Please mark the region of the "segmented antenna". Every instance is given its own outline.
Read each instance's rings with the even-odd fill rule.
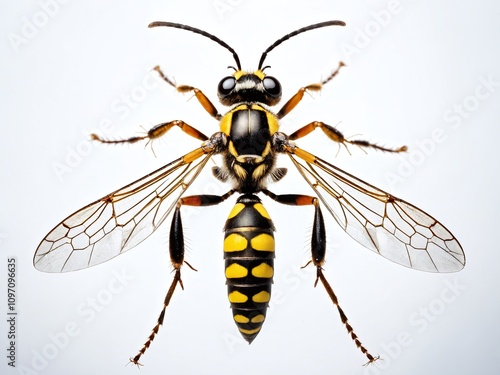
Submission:
[[[345,22],[336,20],[327,21],[307,26],[294,31],[286,35],[279,39],[264,51],[259,62],[258,69],[261,70],[265,59],[268,53],[276,47],[285,41],[301,33],[319,28],[330,26],[345,26],[346,24]]]
[[[160,26],[176,28],[190,31],[199,34],[208,38],[214,41],[225,48],[231,52],[236,63],[238,70],[241,70],[241,66],[239,58],[237,54],[233,48],[223,41],[215,36],[207,32],[197,28],[182,24],[160,21],[149,23],[148,27],[151,28]]]
[[[226,43],[217,37],[203,30],[190,26],[182,24],[162,21],[156,21],[149,24],[148,27],[150,28],[162,26],[176,28],[190,31],[206,37],[214,41],[231,52],[236,63],[238,70],[241,70],[241,64],[238,56],[235,50]],[[258,69],[261,70],[265,59],[268,53],[285,41],[301,33],[319,28],[330,26],[346,26],[345,22],[336,20],[327,21],[311,25],[304,27],[287,34],[275,42],[264,51],[259,62]]]

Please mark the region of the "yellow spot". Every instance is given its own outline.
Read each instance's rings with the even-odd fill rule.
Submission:
[[[273,268],[266,263],[261,263],[260,265],[253,268],[251,272],[253,276],[260,278],[272,278],[273,276]],[[227,269],[226,272],[227,274]]]
[[[256,181],[258,181],[264,174],[267,168],[268,167],[264,164],[261,164],[256,168],[252,174],[252,179]],[[268,144],[269,146],[269,141]]]
[[[248,297],[238,291],[232,291],[228,296],[230,302],[233,303],[243,303],[247,301],[248,299]]]
[[[262,70],[258,70],[253,73],[253,74],[260,78],[262,81],[265,77],[266,75]]]
[[[226,278],[231,279],[236,278],[240,278],[244,277],[248,275],[248,269],[236,263],[234,263],[232,264],[226,268],[225,272]]]
[[[224,251],[227,252],[241,251],[246,249],[248,243],[246,238],[241,235],[236,233],[231,234],[225,238],[224,243]]]
[[[260,314],[255,316],[251,319],[251,323],[261,323],[265,320],[265,316],[262,314]]]
[[[230,219],[238,215],[245,207],[246,206],[242,203],[237,203],[233,208],[230,213],[228,217],[228,219]]]
[[[260,215],[264,217],[265,218],[270,220],[270,217],[268,213],[261,203],[257,203],[253,205],[254,209],[260,213]]]
[[[269,301],[270,299],[270,293],[269,293],[266,291],[262,291],[256,294],[252,297],[252,301],[258,303],[264,303]]]
[[[271,150],[271,143],[269,142],[267,142],[266,146],[262,153],[262,156],[265,157]]]
[[[279,123],[275,115],[270,112],[266,111],[266,115],[269,127],[270,134],[272,135],[278,131],[279,129]]]
[[[255,110],[264,111],[262,112],[267,112],[265,108],[262,105],[258,104],[252,104],[250,107],[250,109]]]
[[[244,179],[246,178],[247,173],[245,169],[239,165],[238,164],[234,164],[233,167],[234,172],[238,175],[239,178],[243,180]]]
[[[251,335],[256,333],[260,331],[261,327],[259,327],[251,330],[240,328],[239,329],[240,332],[244,334]]]
[[[249,318],[246,317],[242,315],[238,314],[234,316],[234,318],[235,322],[244,324],[249,322],[250,321]],[[252,320],[253,322],[253,319]]]
[[[243,104],[239,105],[231,110],[231,113],[238,112],[236,111],[246,110],[248,109],[248,105],[246,104]]]
[[[265,233],[263,233],[258,235],[251,239],[250,243],[252,248],[259,251],[266,251],[273,252],[275,249],[275,244],[274,239],[272,235]]]
[[[230,154],[236,157],[238,157],[238,154],[235,148],[234,149],[234,145],[232,141],[230,141],[228,145],[228,150]]]
[[[225,115],[222,118],[220,122],[220,131],[226,135],[229,135],[230,133],[231,126],[232,122],[232,112],[230,112]]]
[[[241,78],[243,76],[247,74],[248,74],[248,73],[241,70],[240,70],[233,72],[233,77],[237,80]]]

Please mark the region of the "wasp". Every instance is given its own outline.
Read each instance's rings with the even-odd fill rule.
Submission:
[[[405,152],[407,147],[388,148],[360,139],[347,139],[338,129],[321,121],[310,122],[291,134],[281,131],[280,121],[300,103],[305,93],[317,92],[335,77],[343,66],[342,62],[325,80],[300,88],[277,112],[272,109],[281,101],[282,87],[278,79],[266,73],[270,66],[263,66],[268,53],[284,42],[302,33],[329,26],[345,26],[345,22],[333,20],[314,24],[296,30],[275,41],[262,54],[256,71],[243,71],[238,56],[232,47],[212,34],[191,26],[169,22],[152,22],[149,27],[165,27],[189,31],[210,39],[232,53],[236,66],[227,67],[234,71],[219,82],[217,92],[220,103],[230,109],[222,115],[204,93],[196,87],[176,84],[164,74],[158,66],[154,68],[166,83],[181,93],[191,93],[211,117],[219,123],[219,130],[209,137],[182,120],[174,120],[156,125],[144,135],[120,140],[108,140],[96,134],[90,135],[94,141],[109,144],[151,141],[162,136],[175,126],[201,142],[199,147],[138,180],[76,211],[52,229],[39,245],[34,256],[34,266],[39,270],[49,272],[67,272],[87,268],[109,260],[135,247],[149,236],[172,214],[169,238],[169,250],[173,273],[173,280],[165,298],[162,310],[150,335],[138,354],[129,360],[138,365],[141,357],[150,346],[164,321],[165,312],[178,285],[182,288],[181,269],[184,264],[194,269],[184,258],[185,248],[181,212],[183,206],[205,207],[219,204],[236,194],[238,198],[225,223],[223,246],[228,295],[234,321],[243,338],[251,343],[261,331],[270,299],[274,270],[275,245],[274,236],[275,226],[258,195],[263,195],[281,204],[296,206],[312,206],[314,213],[310,245],[311,257],[307,265],[312,264],[316,270],[315,287],[320,281],[338,311],[341,320],[355,344],[371,363],[378,359],[365,348],[352,327],[323,271],[327,243],[323,208],[327,211],[340,227],[358,243],[392,261],[413,269],[431,272],[455,272],[465,267],[465,255],[459,242],[439,221],[413,205],[365,182],[301,148],[294,142],[318,129],[333,142],[346,147],[350,145],[393,153]],[[280,182],[288,170],[277,165],[278,155],[286,155],[314,191],[314,196],[299,194],[274,194],[267,185]],[[221,155],[221,164],[212,168],[213,177],[230,187],[223,195],[184,195],[214,155]]]

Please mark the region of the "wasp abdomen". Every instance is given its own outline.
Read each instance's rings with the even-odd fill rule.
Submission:
[[[224,228],[225,232],[224,248],[225,268],[228,290],[228,296],[233,313],[233,317],[243,337],[250,343],[254,340],[260,330],[265,319],[267,309],[271,294],[271,289],[274,270],[274,228],[273,223],[258,197],[252,194],[245,194],[240,197],[230,214]]]

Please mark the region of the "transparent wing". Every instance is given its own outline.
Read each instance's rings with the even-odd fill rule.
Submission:
[[[199,149],[187,155],[197,154],[195,159],[187,162],[185,157],[181,157],[146,176],[82,208],[68,217],[59,224],[41,241],[34,255],[34,266],[39,270],[47,272],[64,272],[82,269],[104,262],[136,246],[155,231],[168,215],[182,194],[194,180],[209,160],[211,154],[204,155]]]
[[[465,255],[459,242],[441,223],[420,209],[373,186],[308,153],[307,158],[299,159],[295,155],[288,153],[301,174],[315,191],[325,207],[345,231],[360,244],[390,260],[407,267],[430,272],[453,272],[461,270],[465,265]]]

